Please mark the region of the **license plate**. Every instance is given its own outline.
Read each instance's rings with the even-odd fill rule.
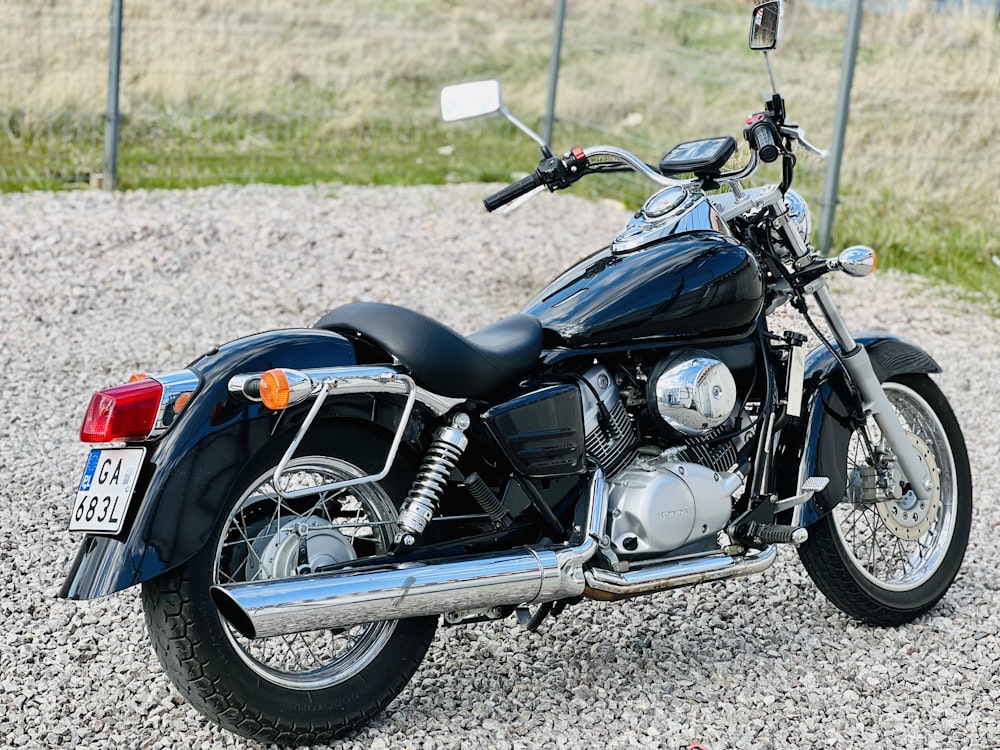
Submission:
[[[144,458],[146,449],[95,449],[91,451],[80,483],[70,519],[69,530],[105,534],[116,534],[121,531]]]

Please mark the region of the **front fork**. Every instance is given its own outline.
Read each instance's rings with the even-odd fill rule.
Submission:
[[[824,285],[814,292],[814,298],[827,321],[842,352],[841,360],[860,397],[865,416],[871,415],[880,429],[885,442],[890,446],[912,490],[919,500],[929,502],[933,485],[928,467],[913,445],[888,399],[874,371],[867,351],[854,338],[846,326],[828,288]]]
[[[884,440],[892,450],[904,475],[918,499],[929,502],[933,485],[929,469],[914,447],[886,395],[874,371],[867,351],[855,339],[846,324],[824,279],[817,279],[813,297],[828,323],[842,354],[840,359],[860,397],[865,416],[871,415],[881,430]],[[789,220],[787,212],[782,211],[775,218],[775,223],[789,240],[796,255],[801,259],[809,254],[809,250],[798,230]]]

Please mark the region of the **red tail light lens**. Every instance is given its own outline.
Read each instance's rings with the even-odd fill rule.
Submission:
[[[163,386],[157,380],[147,379],[117,386],[94,393],[80,431],[80,441],[87,443],[101,443],[119,440],[141,440],[146,438],[153,429],[163,393]]]

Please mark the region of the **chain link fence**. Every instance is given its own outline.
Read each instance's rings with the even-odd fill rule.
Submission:
[[[194,186],[223,181],[437,182],[462,179],[503,180],[533,167],[538,149],[499,119],[443,126],[437,118],[437,92],[444,83],[499,76],[511,110],[540,128],[548,89],[554,1],[518,0],[487,6],[458,0],[296,0],[231,2],[124,0],[119,171],[121,187]],[[906,223],[924,218],[979,226],[987,257],[997,249],[1000,146],[1000,38],[992,8],[924,9],[883,4],[865,14],[839,198],[867,221],[883,217]],[[763,59],[745,48],[750,6],[738,0],[705,0],[698,5],[644,0],[575,0],[567,5],[553,145],[561,151],[576,143],[611,142],[631,148],[653,163],[676,142],[721,134],[739,134],[746,115],[761,108],[770,87]],[[0,63],[0,190],[85,184],[101,173],[108,71],[108,0],[0,0],[5,22],[0,32],[7,58]],[[847,12],[790,0],[783,44],[772,57],[778,86],[813,142],[830,143]],[[798,187],[811,199],[819,198],[824,164],[803,156]],[[841,239],[850,239],[851,227],[840,225]]]

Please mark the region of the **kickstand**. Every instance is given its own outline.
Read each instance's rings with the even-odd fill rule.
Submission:
[[[515,611],[518,623],[528,631],[532,631],[536,630],[545,618],[550,614],[556,616],[564,610],[565,602],[546,602],[535,606],[520,606]]]

